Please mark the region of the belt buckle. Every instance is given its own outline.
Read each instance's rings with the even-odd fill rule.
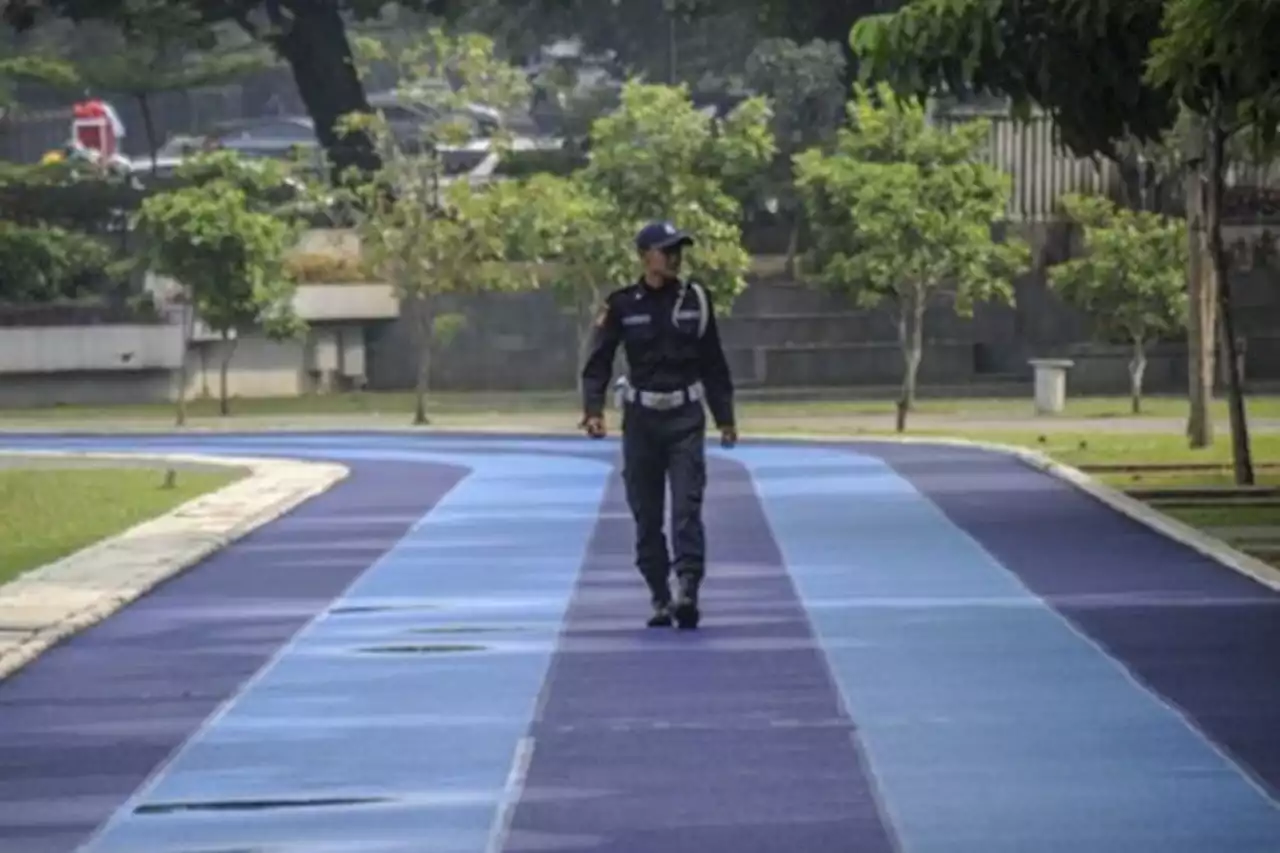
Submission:
[[[642,403],[649,408],[660,411],[666,411],[676,408],[682,403],[681,392],[644,392],[648,399],[642,399]]]

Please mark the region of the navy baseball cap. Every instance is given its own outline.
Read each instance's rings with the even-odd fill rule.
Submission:
[[[664,249],[680,246],[693,245],[693,238],[669,222],[655,222],[647,225],[639,231],[636,237],[636,245],[638,250],[642,252],[655,248]]]

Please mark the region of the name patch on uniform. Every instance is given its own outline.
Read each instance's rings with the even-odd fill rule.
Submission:
[[[638,314],[624,317],[622,320],[623,325],[630,326],[641,325],[646,324],[651,322],[651,316],[646,314]]]

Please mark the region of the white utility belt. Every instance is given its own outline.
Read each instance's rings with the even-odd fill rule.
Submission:
[[[705,396],[703,384],[698,382],[686,388],[667,392],[644,391],[636,389],[623,379],[617,383],[617,392],[620,404],[624,402],[637,404],[644,408],[664,411],[678,408],[686,404],[703,400]]]

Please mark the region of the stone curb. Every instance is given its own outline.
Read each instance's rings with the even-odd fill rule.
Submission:
[[[1280,570],[1196,528],[1182,522],[1097,480],[1080,470],[1056,461],[1044,454],[1027,448],[991,442],[946,437],[866,436],[836,440],[823,436],[787,435],[784,440],[841,444],[860,442],[877,442],[962,447],[991,451],[1013,456],[1029,466],[1069,483],[1114,510],[1199,553],[1276,591],[1280,591]],[[784,439],[780,437],[758,436],[770,440]]]
[[[250,475],[216,491],[192,499],[164,515],[151,519],[45,566],[33,570],[0,587],[0,680],[12,674],[60,641],[99,622],[156,587],[256,529],[276,519],[342,481],[350,472],[344,465],[296,460],[173,454],[0,450],[0,456],[100,460],[148,460],[158,463],[189,463],[248,469]]]

